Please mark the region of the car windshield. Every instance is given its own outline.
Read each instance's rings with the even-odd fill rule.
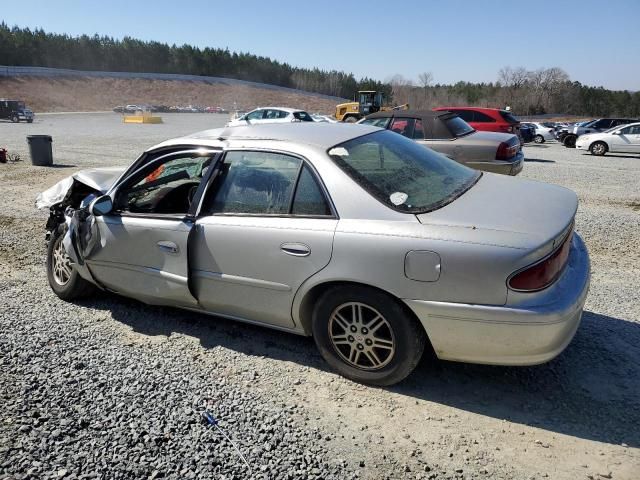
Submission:
[[[500,110],[500,114],[505,121],[512,124],[516,124],[520,122],[508,111],[504,110]]]
[[[449,203],[473,186],[481,175],[479,172],[464,166],[391,131],[386,130],[376,132],[350,140],[329,149],[328,153],[339,167],[373,196],[392,209],[409,213],[422,213],[434,210]]]
[[[299,112],[294,112],[293,115],[297,120],[304,121],[310,121],[310,122],[314,121],[313,119],[307,112],[303,111],[297,111]]]
[[[455,137],[460,137],[472,133],[476,130],[468,124],[468,123],[458,116],[447,118],[444,122],[451,133]]]
[[[581,124],[577,124],[580,126],[585,127],[590,127],[594,125],[598,120],[598,119],[590,121],[584,122],[582,122]]]

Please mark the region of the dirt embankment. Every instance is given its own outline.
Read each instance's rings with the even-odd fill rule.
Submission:
[[[273,105],[305,109],[310,112],[334,113],[336,102],[322,97],[241,85],[210,84],[191,81],[77,77],[69,78],[17,77],[0,79],[0,98],[11,98],[22,99],[36,112],[87,111],[98,111],[109,110],[118,105],[135,104],[141,103],[172,106],[172,105],[220,106],[227,109],[251,109],[256,107]]]

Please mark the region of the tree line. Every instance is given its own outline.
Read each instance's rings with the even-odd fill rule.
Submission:
[[[398,74],[384,82],[369,78],[356,79],[352,73],[295,67],[269,58],[248,53],[239,53],[219,48],[200,48],[187,45],[178,46],[154,41],[143,41],[127,36],[120,40],[108,36],[84,35],[74,37],[64,34],[48,33],[41,29],[9,27],[3,21],[0,25],[0,63],[13,66],[37,66],[86,70],[188,74],[232,78],[270,84],[351,99],[358,90],[381,90],[393,104],[409,103],[412,108],[431,108],[437,106],[458,106],[463,105],[497,107],[510,107],[517,115],[532,115],[550,113],[595,117],[616,115],[640,118],[640,92],[618,91],[584,85],[571,79],[561,68],[555,67],[530,71],[522,67],[506,67],[500,70],[496,82],[476,83],[461,81],[454,84],[434,84],[432,72],[423,72],[415,83]]]
[[[239,53],[219,48],[199,48],[188,45],[179,46],[153,41],[143,41],[127,36],[120,40],[108,36],[86,35],[75,37],[64,34],[48,33],[41,29],[20,28],[16,26],[11,28],[3,21],[0,25],[0,63],[12,66],[35,66],[84,70],[183,74],[224,77],[270,84],[351,99],[358,89],[374,89],[392,93],[389,85],[369,78],[357,79],[351,73],[294,67],[269,58],[248,53]]]
[[[508,106],[516,115],[529,116],[544,114],[556,114],[595,117],[618,116],[640,118],[640,92],[616,91],[584,85],[579,82],[571,80],[566,72],[558,67],[528,70],[523,67],[504,67],[498,73],[497,82],[475,83],[461,81],[451,85],[433,84],[433,74],[426,72],[420,74],[418,82],[413,82],[400,75],[394,75],[390,80],[395,104],[409,103],[412,108],[429,109],[439,106],[478,106],[504,108]]]

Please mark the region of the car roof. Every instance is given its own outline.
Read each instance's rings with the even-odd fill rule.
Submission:
[[[433,118],[448,115],[452,112],[444,111],[420,110],[389,110],[387,111],[381,111],[371,114],[366,117],[367,119],[378,118],[389,118],[397,116],[399,117],[418,118]]]
[[[349,140],[381,130],[377,127],[339,123],[295,122],[297,123],[272,123],[230,127],[207,130],[168,140],[153,147],[147,151],[174,145],[205,145],[223,147],[235,140],[269,142],[289,142],[314,146],[326,149]]]
[[[470,110],[484,112],[507,112],[513,114],[513,111],[498,108],[484,107],[460,106],[454,106],[450,107],[437,107],[433,110],[440,111],[447,110],[451,111],[460,110]]]
[[[287,107],[269,106],[265,106],[267,107],[258,107],[251,111],[253,111],[257,110],[274,109],[285,111],[289,113],[302,112],[306,112],[303,110],[299,109],[295,109]]]

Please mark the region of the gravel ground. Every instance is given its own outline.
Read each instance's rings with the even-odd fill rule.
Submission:
[[[577,226],[591,251],[593,278],[582,326],[566,351],[551,363],[535,367],[515,368],[466,365],[425,359],[409,379],[394,388],[378,389],[355,384],[329,372],[310,339],[167,308],[152,307],[104,293],[73,305],[61,301],[48,289],[44,268],[43,225],[47,214],[33,209],[35,194],[76,170],[89,166],[128,164],[145,148],[167,138],[219,125],[227,119],[216,115],[166,115],[164,125],[123,125],[116,114],[41,115],[33,125],[0,123],[0,146],[21,154],[23,162],[0,165],[0,420],[0,478],[204,478],[227,479],[345,478],[638,479],[640,468],[640,262],[640,157],[619,155],[598,158],[551,143],[524,147],[527,160],[522,176],[567,186],[581,197]],[[25,135],[41,133],[53,135],[56,169],[29,166]],[[208,399],[211,413],[246,458],[249,468],[222,433],[203,423],[192,407],[201,399]]]

